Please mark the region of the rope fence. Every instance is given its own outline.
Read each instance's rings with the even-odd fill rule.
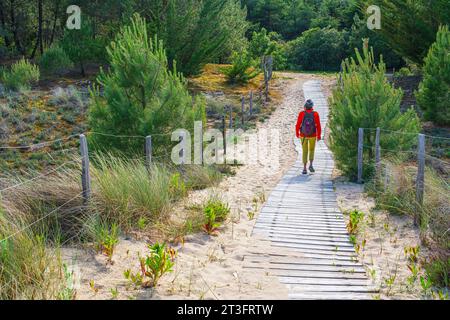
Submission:
[[[431,190],[442,196],[450,197],[450,193],[447,194],[439,188],[426,183],[425,177],[426,173],[426,163],[435,161],[445,166],[445,170],[450,166],[450,162],[442,159],[437,158],[426,153],[426,138],[441,139],[447,140],[447,138],[414,133],[394,131],[380,128],[360,128],[358,131],[358,136],[357,177],[358,183],[365,183],[363,177],[364,163],[371,162],[375,164],[375,171],[374,180],[384,184],[384,191],[386,192],[395,177],[391,175],[392,171],[389,164],[382,160],[382,156],[386,154],[391,155],[404,155],[411,160],[415,158],[417,168],[414,174],[407,177],[404,173],[400,175],[402,179],[413,179],[414,185],[402,190],[403,193],[410,192],[415,192],[415,205],[422,208],[424,204],[424,200],[425,190]],[[417,144],[416,149],[404,150],[397,150],[381,147],[381,132],[392,134],[415,135],[417,138]],[[364,144],[365,138],[365,131],[375,132],[375,142],[373,146]],[[420,211],[418,207],[414,212],[414,221],[417,226],[421,220]],[[368,149],[372,151],[369,155],[374,155],[374,159],[364,159],[368,154],[363,151]],[[441,186],[449,187],[446,179],[442,179]],[[408,170],[415,169],[410,166]]]

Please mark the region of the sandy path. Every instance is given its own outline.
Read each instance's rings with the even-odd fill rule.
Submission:
[[[65,249],[64,253],[74,261],[76,273],[80,275],[77,295],[77,299],[109,299],[114,296],[120,299],[273,299],[287,299],[287,291],[285,286],[280,284],[276,278],[263,271],[256,272],[243,269],[243,256],[250,251],[264,252],[267,242],[250,236],[256,221],[248,216],[248,212],[259,211],[262,204],[260,200],[255,211],[254,198],[263,199],[278,182],[283,175],[295,162],[296,156],[292,141],[296,118],[304,100],[302,88],[304,82],[313,79],[320,79],[329,85],[332,81],[329,77],[324,79],[320,76],[290,73],[279,73],[277,84],[282,90],[284,99],[267,121],[258,124],[257,130],[275,128],[280,131],[280,159],[279,166],[274,166],[269,162],[260,162],[241,166],[236,169],[236,174],[222,181],[216,188],[192,192],[177,210],[181,212],[186,205],[200,204],[212,194],[217,194],[230,205],[232,220],[222,227],[218,237],[210,237],[202,233],[185,238],[184,245],[180,245],[173,273],[164,276],[156,289],[136,289],[131,287],[124,278],[123,272],[128,269],[138,272],[138,253],[146,253],[146,242],[122,239],[115,250],[113,266],[106,264],[106,259],[101,255],[89,254],[79,249]]]

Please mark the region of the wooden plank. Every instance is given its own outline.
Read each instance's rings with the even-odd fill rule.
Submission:
[[[366,274],[364,268],[360,267],[345,267],[321,265],[317,265],[287,264],[271,262],[267,263],[263,263],[259,262],[250,262],[245,265],[244,268],[262,268],[273,269],[271,268],[280,269],[290,270],[309,271],[324,271],[328,272],[349,273],[355,273]]]
[[[344,220],[342,219],[338,219],[330,217],[328,218],[320,218],[313,216],[306,217],[292,216],[284,216],[270,215],[272,216],[264,215],[259,215],[257,220],[272,221],[282,221],[302,223],[316,223],[322,225],[322,224],[326,224],[342,226],[346,227]]]
[[[333,257],[344,257],[349,259],[356,256],[353,252],[338,250],[332,250],[324,248],[317,248],[310,245],[306,245],[287,243],[279,241],[272,241],[272,247],[278,247],[289,248],[294,251],[298,251],[306,254],[308,253],[316,255],[321,255],[326,258]]]
[[[338,260],[322,259],[314,259],[303,257],[295,257],[284,255],[265,255],[253,253],[245,257],[245,260],[251,262],[263,262],[265,261],[269,263],[280,263],[294,265],[324,266],[338,267],[359,268],[364,268],[359,262],[354,262]]]
[[[289,293],[288,295],[289,299],[296,300],[369,300],[373,299],[368,294],[364,293],[358,293],[350,292],[352,293],[336,292],[337,293],[332,292],[328,293],[324,292],[309,292],[307,293]]]
[[[352,244],[348,241],[334,241],[330,239],[315,239],[309,236],[298,236],[280,235],[274,234],[272,235],[268,235],[266,236],[270,239],[281,239],[285,241],[297,241],[301,243],[318,244],[326,245],[328,246],[349,247],[353,248],[353,244]]]
[[[324,226],[315,225],[309,224],[311,225],[305,225],[290,223],[286,223],[278,221],[277,223],[271,223],[263,221],[258,221],[257,219],[257,224],[263,226],[279,226],[290,229],[303,229],[328,231],[337,232],[347,233],[345,227],[338,227],[330,226],[322,225]]]
[[[303,235],[317,235],[321,236],[321,235],[342,236],[347,235],[347,231],[342,231],[322,230],[318,230],[315,228],[305,228],[307,227],[301,228],[292,228],[275,225],[267,225],[257,224],[254,229],[269,230],[276,232],[280,231],[285,232],[295,232],[299,233]]]
[[[296,293],[315,292],[321,293],[326,292],[332,292],[336,293],[341,292],[348,292],[348,293],[352,292],[369,293],[376,292],[376,288],[372,286],[350,285],[304,285],[286,284],[289,291],[294,294]]]
[[[273,234],[275,234],[283,236],[305,238],[309,239],[313,239],[321,241],[335,241],[339,242],[340,241],[345,242],[350,241],[346,235],[332,235],[325,233],[315,233],[311,232],[307,233],[304,232],[300,233],[293,231],[275,230],[275,228],[270,229],[258,228],[254,228],[254,233],[259,234],[266,236]]]
[[[294,277],[303,278],[307,278],[311,279],[324,280],[324,283],[327,283],[328,281],[341,280],[360,280],[364,281],[365,285],[367,285],[367,278],[365,274],[357,273],[332,272],[324,271],[312,271],[310,270],[306,271],[298,270],[288,270],[284,269],[270,268],[269,270],[269,274],[281,277],[287,277],[296,278]]]
[[[259,237],[259,241],[270,243],[269,249],[262,252],[253,249],[244,259],[244,267],[248,269],[261,269],[278,276],[281,282],[287,285],[289,297],[293,299],[314,298],[346,298],[351,299],[368,298],[371,288],[363,265],[359,263],[353,246],[350,242],[344,218],[337,205],[337,199],[331,178],[334,165],[333,156],[322,141],[317,144],[315,165],[318,170],[315,174],[301,175],[303,167],[299,160],[289,169],[269,195],[257,218],[252,234]],[[304,84],[305,97],[315,99],[317,110],[321,116],[321,123],[325,126],[328,114],[327,102],[320,88],[320,82],[311,81]]]

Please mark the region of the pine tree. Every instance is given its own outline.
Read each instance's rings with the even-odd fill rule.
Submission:
[[[440,24],[446,24],[450,19],[450,7],[447,0],[363,0],[361,8],[364,13],[369,5],[375,5],[379,6],[382,14],[381,21],[381,29],[375,31],[380,33],[387,39],[393,50],[401,56],[418,64],[422,64],[430,47],[433,43]]]
[[[131,25],[123,27],[115,40],[108,46],[107,50],[110,66],[110,71],[106,72],[102,70],[97,80],[104,91],[102,95],[98,87],[91,92],[92,104],[89,114],[89,125],[93,131],[109,135],[126,136],[143,136],[155,134],[153,141],[156,153],[160,147],[167,152],[171,144],[170,139],[170,134],[179,127],[192,130],[194,119],[204,120],[204,103],[198,99],[192,99],[186,87],[186,82],[182,75],[174,69],[169,71],[167,58],[162,43],[155,36],[153,39],[149,37],[145,20],[136,14],[131,21]],[[92,137],[97,146],[106,149],[115,148],[124,152],[141,151],[143,147],[143,141],[139,139],[113,137],[94,134]]]
[[[381,137],[381,147],[390,150],[410,150],[416,139],[415,133],[419,132],[419,119],[412,108],[403,114],[399,111],[402,95],[401,89],[395,89],[387,80],[385,76],[385,66],[382,60],[377,66],[374,62],[373,49],[369,51],[367,41],[362,54],[356,49],[356,58],[346,59],[343,64],[342,86],[338,86],[333,91],[331,100],[330,128],[331,134],[330,138],[331,146],[337,161],[338,168],[351,178],[355,178],[357,173],[357,160],[358,128],[374,128],[379,127],[386,130],[414,133],[411,135],[407,135],[384,132]],[[370,168],[374,157],[373,151],[374,139],[374,134],[366,129],[364,142],[365,162],[365,168]],[[364,170],[365,176],[371,175],[371,170]]]
[[[437,34],[436,41],[431,47],[427,55],[423,69],[424,79],[420,85],[417,95],[418,104],[424,112],[425,119],[433,121],[438,124],[446,125],[450,125],[450,34],[448,26],[440,28]]]

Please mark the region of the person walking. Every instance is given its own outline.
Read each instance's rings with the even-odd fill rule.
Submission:
[[[308,174],[307,168],[308,158],[310,163],[309,170],[311,173],[315,172],[313,165],[316,141],[321,141],[321,127],[319,113],[313,110],[314,102],[309,98],[304,105],[304,110],[300,112],[298,118],[296,126],[296,137],[301,140],[302,148],[302,158],[304,166],[303,174]]]

